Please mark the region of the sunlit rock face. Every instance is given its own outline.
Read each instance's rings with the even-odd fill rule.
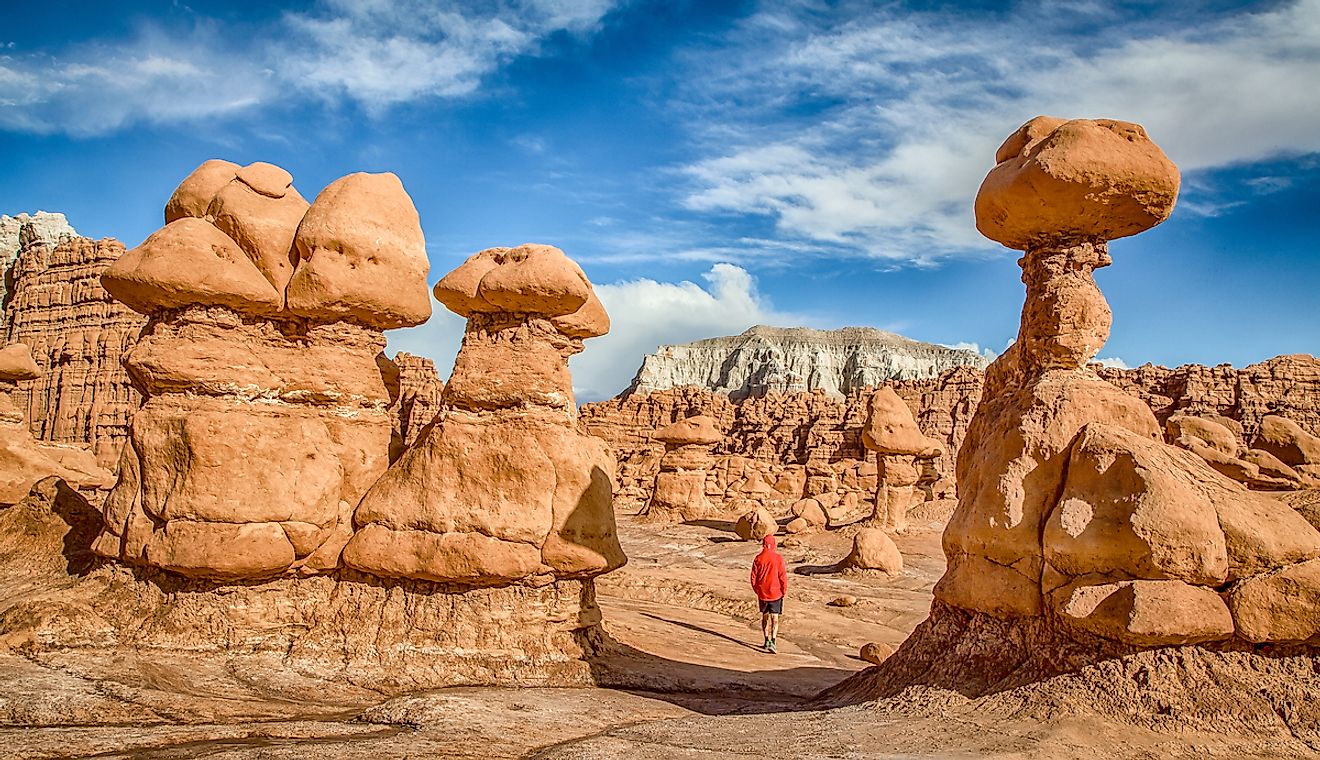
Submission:
[[[985,367],[985,359],[974,352],[915,341],[896,334],[871,328],[851,327],[832,331],[756,326],[737,336],[714,338],[681,345],[664,345],[646,356],[628,392],[643,393],[686,386],[697,386],[738,398],[768,394],[820,390],[835,398],[865,387],[881,385],[889,381],[930,378],[958,366]]]
[[[426,285],[427,259],[417,213],[398,179],[390,174],[353,174],[333,182],[309,205],[296,190],[288,172],[269,164],[238,165],[212,159],[183,181],[165,206],[166,225],[117,260],[100,279],[111,296],[150,318],[141,338],[124,363],[147,400],[135,415],[119,463],[119,480],[104,506],[104,531],[95,547],[100,554],[129,564],[154,567],[195,578],[228,581],[333,571],[352,529],[352,510],[388,464],[392,427],[387,410],[398,393],[395,369],[383,356],[384,329],[423,322],[430,314]]]

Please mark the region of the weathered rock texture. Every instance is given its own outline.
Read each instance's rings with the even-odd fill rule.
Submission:
[[[12,343],[0,348],[0,506],[14,504],[27,496],[32,486],[40,480],[52,476],[61,478],[73,486],[88,489],[107,489],[112,481],[111,475],[97,466],[90,452],[80,448],[38,443],[27,430],[22,409],[15,404],[12,397],[18,382],[38,379],[42,373],[26,344]]]
[[[77,237],[77,231],[68,223],[64,214],[38,211],[33,214],[21,213],[16,216],[0,215],[0,309],[7,299],[9,280],[8,273],[15,258],[23,248],[40,243],[52,246],[58,245],[63,239]]]
[[[426,319],[426,257],[417,212],[395,176],[354,174],[333,182],[310,207],[292,186],[288,173],[268,164],[237,165],[209,160],[180,185],[166,207],[166,225],[119,259],[102,276],[103,285],[116,298],[151,318],[125,363],[147,401],[133,417],[116,484],[104,507],[105,530],[96,543],[97,553],[129,564],[160,568],[189,577],[223,581],[270,578],[289,572],[316,573],[336,569],[359,498],[387,467],[392,428],[387,409],[397,395],[397,374],[383,355],[383,329]]]
[[[422,429],[434,419],[440,410],[440,401],[444,386],[438,375],[433,360],[400,351],[394,358],[394,363],[398,369],[399,396],[392,413],[396,421],[399,448],[397,453],[401,456],[402,448],[412,445],[417,439]],[[391,460],[397,459],[397,455],[392,455]]]
[[[462,587],[540,586],[565,580],[584,582],[625,562],[615,531],[611,487],[614,459],[602,441],[579,431],[567,359],[582,350],[582,340],[607,333],[610,322],[582,271],[557,248],[527,245],[516,248],[491,249],[475,255],[436,284],[436,298],[468,321],[464,341],[441,397],[441,411],[420,437],[365,495],[354,516],[356,531],[343,552],[348,567],[385,578],[409,578]]]
[[[123,245],[113,239],[95,240],[61,234],[57,243],[32,232],[28,223],[25,241],[6,274],[12,286],[5,304],[5,339],[29,345],[43,376],[20,383],[13,396],[26,415],[33,435],[44,442],[88,446],[103,467],[115,468],[122,443],[127,439],[129,419],[141,404],[141,394],[133,386],[123,364],[123,356],[138,339],[146,319],[114,299],[101,287],[100,275],[124,253]]]
[[[1248,490],[1217,472],[1200,456],[1167,444],[1151,407],[1100,378],[1087,364],[1107,339],[1111,316],[1091,272],[1110,263],[1106,239],[1136,233],[1168,217],[1178,186],[1178,172],[1136,125],[1105,121],[1060,121],[1041,118],[1028,123],[1005,143],[977,198],[978,229],[1004,244],[1026,249],[1021,262],[1027,292],[1018,339],[987,371],[984,394],[958,458],[958,506],[943,535],[948,569],[934,591],[939,603],[1000,618],[1049,616],[1066,629],[1141,647],[1243,639],[1254,642],[1304,640],[1320,636],[1320,622],[1297,608],[1305,623],[1279,603],[1276,588],[1290,588],[1302,599],[1320,597],[1307,564],[1320,556],[1320,533],[1287,505]],[[1183,445],[1223,454],[1239,446],[1226,425],[1170,416],[1170,430]]]
[[[925,343],[873,328],[853,327],[830,331],[756,326],[737,336],[708,339],[680,345],[664,345],[646,356],[628,392],[641,393],[691,386],[703,387],[738,398],[773,393],[791,393],[820,390],[833,397],[844,397],[850,392],[889,381],[933,378],[945,370],[962,366],[984,368],[986,359],[971,351]]]

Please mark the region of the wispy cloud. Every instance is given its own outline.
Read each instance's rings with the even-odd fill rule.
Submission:
[[[1186,173],[1291,153],[1320,152],[1320,98],[1307,95],[1320,79],[1320,0],[1300,0],[1273,10],[1158,32],[1158,24],[1112,24],[1103,35],[1077,35],[1062,23],[1070,15],[1059,12],[1028,26],[1017,17],[973,18],[946,13],[865,12],[844,23],[809,6],[769,9],[748,20],[722,48],[692,52],[687,64],[706,73],[686,94],[691,108],[707,114],[705,143],[722,147],[686,167],[690,186],[684,202],[693,211],[764,215],[782,238],[846,246],[871,257],[928,264],[947,256],[987,249],[971,224],[971,201],[1000,141],[1023,121],[1040,113],[1073,117],[1104,116],[1141,122]],[[1186,210],[1213,214],[1225,209],[1216,199],[1191,193]]]
[[[486,76],[517,56],[538,54],[545,40],[558,33],[582,35],[593,31],[613,5],[613,0],[514,0],[498,3],[464,3],[451,0],[325,0],[308,11],[284,14],[274,26],[249,35],[224,28],[214,20],[198,16],[186,30],[145,24],[128,40],[94,40],[55,50],[0,55],[0,129],[85,136],[109,132],[134,123],[173,123],[227,115],[276,102],[312,98],[355,103],[378,115],[394,104],[432,98],[454,98],[474,94]]]

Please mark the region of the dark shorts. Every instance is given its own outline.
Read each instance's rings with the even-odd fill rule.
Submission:
[[[783,602],[783,597],[772,601],[759,601],[759,609],[762,614],[782,614]]]

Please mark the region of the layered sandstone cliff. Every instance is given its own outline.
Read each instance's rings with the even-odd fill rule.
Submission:
[[[628,392],[644,393],[687,386],[698,386],[737,397],[820,390],[832,397],[843,397],[852,391],[890,381],[931,378],[946,370],[960,366],[985,367],[985,359],[972,351],[920,342],[892,333],[866,327],[850,327],[832,331],[756,326],[737,336],[714,338],[678,345],[664,345],[645,357]]]
[[[123,355],[135,344],[147,319],[110,297],[99,280],[104,271],[124,254],[124,246],[114,239],[95,240],[61,234],[57,243],[28,223],[24,228],[24,243],[11,263],[6,278],[11,283],[5,306],[4,341],[28,344],[42,374],[40,378],[19,383],[14,395],[16,404],[24,411],[33,435],[44,442],[89,446],[102,466],[113,466],[128,432],[129,419],[141,403],[141,394],[134,388],[123,365]]]
[[[33,214],[21,213],[14,216],[0,215],[0,308],[5,303],[8,291],[8,273],[15,258],[23,248],[40,243],[57,246],[62,240],[77,236],[77,231],[68,223],[64,214],[38,211]]]

